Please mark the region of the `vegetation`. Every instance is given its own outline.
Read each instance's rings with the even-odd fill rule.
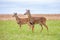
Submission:
[[[37,24],[35,26],[33,34],[31,28],[30,30],[27,24],[22,25],[21,29],[18,24],[17,25],[16,21],[13,21],[9,20],[7,21],[0,21],[0,40],[60,40],[60,20],[48,20],[47,23],[49,29],[48,33],[45,27],[43,25],[44,28],[42,32],[40,32],[41,28],[41,26]]]

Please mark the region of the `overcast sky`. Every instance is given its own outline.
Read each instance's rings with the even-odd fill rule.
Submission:
[[[8,13],[10,14],[11,12],[11,14],[15,12],[20,13],[24,14],[23,13],[27,10],[25,9],[30,9],[30,10],[32,14],[35,13],[36,14],[37,13],[42,14],[42,13],[46,14],[50,13],[49,14],[53,13],[58,14],[56,13],[60,13],[60,0],[0,0],[0,14],[3,13],[3,14]]]

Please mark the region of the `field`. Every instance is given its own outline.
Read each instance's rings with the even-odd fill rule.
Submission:
[[[11,16],[13,15],[7,14],[0,14],[0,40],[60,40],[60,14],[36,14],[31,16],[36,17],[38,17],[43,16],[47,18],[48,20],[47,19],[47,24],[49,29],[48,33],[46,29],[43,25],[43,30],[44,31],[40,32],[41,28],[41,26],[37,24],[35,26],[33,34],[31,29],[28,28],[30,27],[26,24],[22,25],[22,28],[20,28],[18,24],[17,25],[16,21],[14,17]],[[19,14],[21,15],[17,15],[22,18],[26,17],[27,18],[26,16]]]
[[[0,40],[60,40],[60,20],[48,20],[47,23],[49,30],[49,32],[47,32],[46,28],[43,26],[44,27],[43,32],[40,32],[41,28],[41,26],[37,24],[35,26],[33,34],[31,28],[30,30],[27,24],[22,25],[22,28],[20,28],[18,24],[17,24],[15,20],[0,20]]]
[[[32,14],[32,17],[41,17],[41,16],[45,17],[49,20],[60,20],[60,14]],[[15,20],[15,18],[13,16],[12,18],[13,14],[0,14],[0,20]],[[27,16],[22,14],[18,14],[19,17],[22,18],[27,18]]]

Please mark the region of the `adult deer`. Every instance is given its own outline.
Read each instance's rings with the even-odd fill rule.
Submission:
[[[30,10],[25,10],[27,11],[23,14],[28,16],[29,25],[30,24],[32,28],[32,33],[34,30],[34,24],[40,24],[42,28],[41,31],[41,33],[43,29],[42,25],[44,25],[47,29],[48,31],[48,26],[46,24],[46,18],[44,17],[32,17],[30,13]]]
[[[20,29],[22,24],[26,24],[28,22],[28,18],[23,18],[23,19],[18,17],[17,14],[18,13],[14,13],[13,17],[15,17],[17,22],[18,25],[19,23],[20,27]]]

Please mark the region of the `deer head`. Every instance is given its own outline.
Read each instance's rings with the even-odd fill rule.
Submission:
[[[30,10],[25,10],[27,11],[23,14],[25,15],[29,15],[30,14]]]
[[[14,13],[13,17],[18,15],[17,14],[17,13]]]

